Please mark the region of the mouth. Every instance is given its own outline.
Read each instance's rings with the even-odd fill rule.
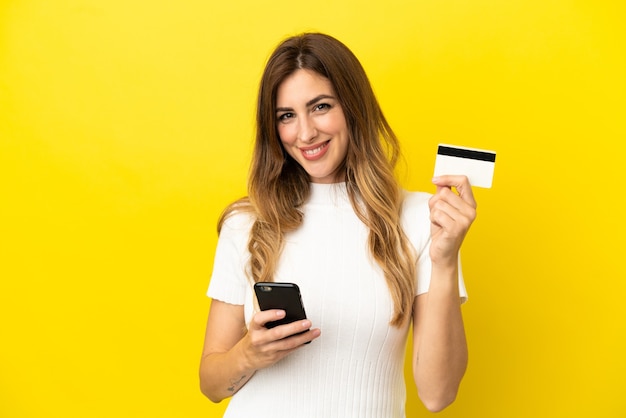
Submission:
[[[300,148],[300,152],[301,151],[304,158],[308,160],[314,160],[322,157],[325,153],[331,140],[329,140],[322,143],[309,147],[304,148]]]

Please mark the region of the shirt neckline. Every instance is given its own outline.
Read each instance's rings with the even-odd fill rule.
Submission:
[[[332,204],[340,206],[350,205],[350,201],[347,192],[347,187],[345,182],[341,182],[337,183],[310,183],[310,194],[307,203],[318,204]]]

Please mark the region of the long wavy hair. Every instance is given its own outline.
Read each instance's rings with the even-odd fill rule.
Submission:
[[[415,253],[402,228],[400,219],[403,195],[394,174],[394,169],[400,155],[399,143],[383,114],[363,67],[355,56],[343,43],[328,35],[317,33],[306,33],[285,39],[274,51],[267,62],[260,84],[256,120],[257,125],[256,138],[248,181],[248,196],[228,206],[218,222],[218,232],[226,218],[234,212],[245,210],[255,215],[247,247],[251,255],[248,272],[254,282],[266,282],[272,280],[284,243],[284,234],[299,228],[303,219],[302,207],[310,192],[310,178],[304,169],[284,151],[277,131],[276,98],[278,88],[285,79],[299,69],[311,70],[328,79],[334,88],[345,117],[350,137],[344,168],[347,191],[355,213],[369,229],[369,251],[383,271],[394,305],[394,314],[390,324],[400,326],[410,317],[415,293]]]

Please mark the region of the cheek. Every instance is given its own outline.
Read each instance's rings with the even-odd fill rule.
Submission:
[[[337,133],[346,137],[347,133],[347,124],[345,118],[342,114],[334,114],[332,118],[330,118],[327,122],[326,130]]]
[[[279,125],[277,130],[280,140],[284,145],[289,146],[295,143],[296,136],[293,127],[289,125]]]

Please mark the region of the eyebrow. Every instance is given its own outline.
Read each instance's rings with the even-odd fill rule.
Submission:
[[[306,107],[309,107],[318,102],[325,99],[331,99],[335,100],[337,99],[333,96],[325,94],[321,94],[306,102]],[[278,107],[280,108],[276,108],[276,112],[280,112],[291,111],[294,109],[287,107]]]

